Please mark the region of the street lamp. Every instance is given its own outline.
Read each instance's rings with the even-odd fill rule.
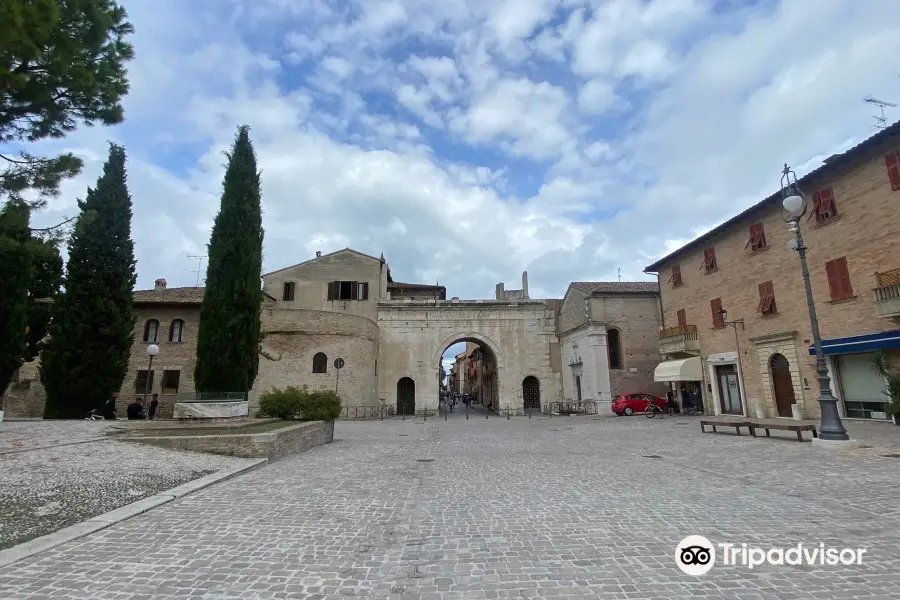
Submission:
[[[737,358],[737,366],[739,381],[743,382],[742,366],[738,332],[738,327],[742,331],[746,330],[743,318],[732,321],[727,321],[727,310],[723,308],[720,308],[719,314],[724,325],[733,327],[735,332],[735,338]],[[742,392],[740,397],[743,397]]]
[[[816,356],[816,369],[820,392],[818,400],[820,407],[821,420],[819,428],[819,440],[848,441],[849,437],[841,421],[837,407],[837,401],[832,393],[816,315],[806,256],[806,250],[800,230],[800,220],[806,213],[808,206],[807,199],[799,187],[794,172],[785,164],[781,181],[782,209],[782,219],[790,225],[789,230],[795,237],[790,246],[799,253]]]
[[[148,394],[149,396],[152,380],[152,366],[154,357],[159,354],[159,347],[155,344],[149,344],[146,350],[149,357],[149,361],[143,401],[146,403]]]

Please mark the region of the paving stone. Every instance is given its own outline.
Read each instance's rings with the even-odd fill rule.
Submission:
[[[8,566],[0,576],[0,599],[9,600],[43,597],[176,600],[299,599],[475,600],[607,598],[666,599],[900,598],[893,576],[900,571],[900,531],[884,525],[899,514],[900,462],[862,451],[823,458],[806,442],[700,433],[696,420],[677,418],[565,419],[566,431],[559,431],[560,417],[466,420],[457,416],[444,421],[339,422],[335,442],[181,498],[124,522]],[[691,533],[717,541],[781,547],[799,543],[868,548],[863,565],[741,568],[718,565],[707,575],[689,578],[674,566],[676,543]]]

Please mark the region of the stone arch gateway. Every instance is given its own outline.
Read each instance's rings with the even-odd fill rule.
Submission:
[[[438,410],[439,368],[441,356],[447,347],[458,341],[468,340],[488,348],[496,359],[498,412],[509,410],[512,414],[522,414],[522,381],[529,375],[536,376],[550,402],[561,393],[559,367],[553,368],[551,357],[557,340],[554,311],[542,301],[455,301],[450,302],[420,303],[379,303],[378,324],[381,334],[379,349],[379,397],[389,401],[396,396],[396,381],[405,376],[415,379],[417,410]]]

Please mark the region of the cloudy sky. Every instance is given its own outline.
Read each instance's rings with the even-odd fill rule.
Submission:
[[[43,143],[37,151],[71,149],[86,159],[85,175],[66,184],[63,195],[38,220],[42,225],[74,213],[75,200],[98,175],[109,139],[127,146],[140,288],[163,276],[172,285],[194,285],[196,264],[187,255],[204,255],[223,177],[223,152],[239,124],[249,123],[262,168],[266,270],[274,270],[345,246],[387,257],[396,280],[445,284],[451,297],[490,298],[498,281],[518,289],[521,272],[528,269],[532,297],[560,297],[573,280],[636,279],[646,264],[777,189],[782,164],[789,161],[801,175],[826,157],[872,134],[873,108],[862,101],[869,94],[900,103],[900,2],[876,0],[270,0],[123,0],[137,31],[125,123],[114,128],[84,128],[61,143]]]

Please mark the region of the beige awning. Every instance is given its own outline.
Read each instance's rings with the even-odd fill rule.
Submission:
[[[660,363],[656,368],[654,374],[654,379],[656,382],[703,381],[701,358],[698,356],[684,359],[672,360]]]

